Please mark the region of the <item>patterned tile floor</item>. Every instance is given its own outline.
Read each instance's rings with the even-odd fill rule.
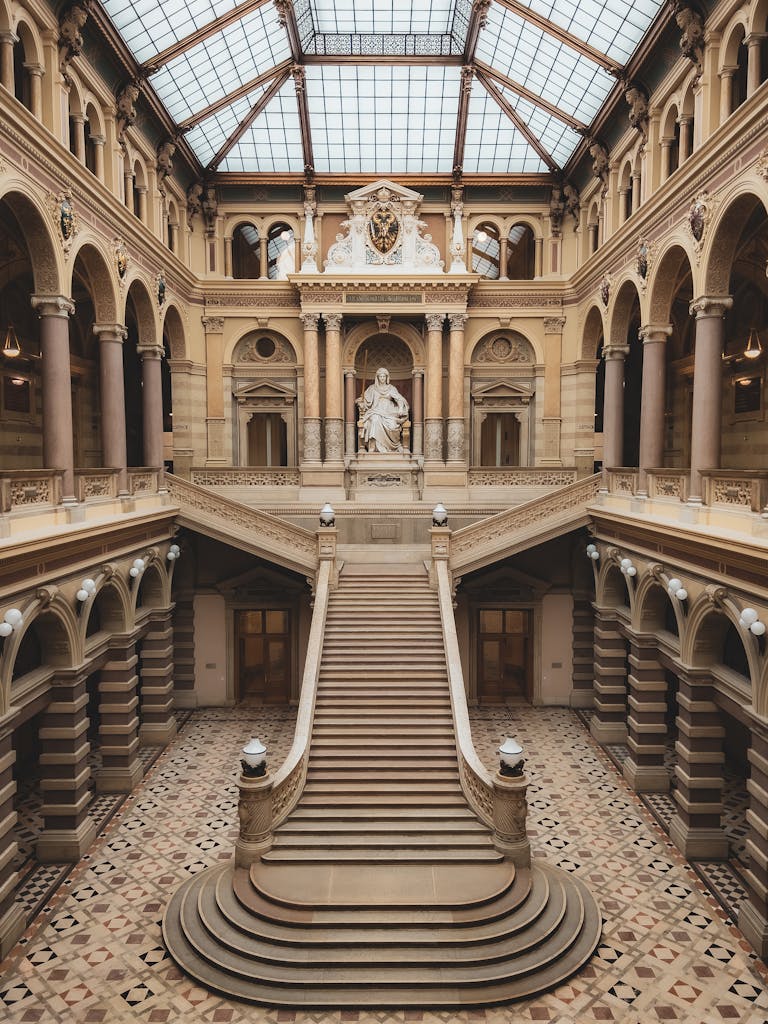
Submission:
[[[495,749],[503,736],[512,731],[528,750],[529,825],[534,853],[580,875],[600,901],[605,923],[601,945],[591,963],[567,984],[535,1000],[491,1010],[439,1013],[413,1011],[313,1013],[271,1010],[234,1003],[196,987],[173,966],[160,940],[160,918],[170,892],[193,872],[230,857],[236,828],[237,751],[254,731],[269,745],[273,765],[287,753],[292,736],[292,719],[283,709],[247,709],[197,711],[147,774],[143,784],[114,814],[91,851],[71,872],[2,966],[0,1005],[8,1022],[123,1024],[128,1021],[335,1024],[347,1021],[440,1024],[510,1024],[517,1021],[547,1021],[559,1024],[605,1021],[638,1024],[653,1022],[768,1024],[766,970],[688,865],[673,848],[645,806],[626,787],[606,754],[595,745],[576,714],[562,709],[481,709],[472,713],[477,748],[489,767],[495,767]]]

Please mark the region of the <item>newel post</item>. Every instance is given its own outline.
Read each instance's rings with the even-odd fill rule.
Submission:
[[[500,759],[500,768],[493,779],[493,812],[494,846],[518,867],[530,867],[531,860],[530,843],[527,834],[527,797],[528,779],[523,770],[524,764],[522,747],[509,737],[499,749]]]
[[[266,747],[257,739],[253,739],[243,748],[241,763],[242,771],[238,781],[239,796],[238,811],[240,830],[235,846],[235,867],[247,868],[260,859],[261,855],[271,847],[273,841],[272,820],[272,796],[273,780],[266,763]]]
[[[429,531],[431,543],[431,559],[429,575],[431,588],[436,590],[438,586],[436,562],[442,561],[448,565],[450,554],[450,545],[451,531],[448,525],[448,513],[442,504],[438,503],[432,511],[432,526]]]

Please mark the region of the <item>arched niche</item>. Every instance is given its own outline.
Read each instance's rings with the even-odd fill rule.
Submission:
[[[493,331],[479,340],[471,356],[470,373],[471,465],[479,467],[503,467],[526,466],[532,464],[533,424],[533,407],[536,388],[535,373],[536,354],[531,344],[518,330]]]
[[[413,398],[413,374],[414,364],[412,351],[403,339],[389,333],[383,332],[369,337],[356,349],[354,366],[356,378],[356,398],[373,382],[376,372],[380,367],[388,370],[391,382],[405,399],[408,404],[412,421]]]
[[[235,460],[237,465],[273,468],[297,465],[298,446],[297,400],[298,396],[297,363],[296,353],[291,343],[278,332],[261,329],[247,332],[236,344],[232,353],[231,380],[236,449]]]

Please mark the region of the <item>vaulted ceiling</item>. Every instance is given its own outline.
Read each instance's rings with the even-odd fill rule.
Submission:
[[[105,10],[206,171],[302,175],[309,166],[318,174],[449,174],[458,166],[467,174],[524,174],[559,170],[567,163],[658,13],[662,0],[325,0],[101,0]]]

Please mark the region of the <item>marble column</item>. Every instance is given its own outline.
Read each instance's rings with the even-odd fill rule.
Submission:
[[[699,505],[702,499],[702,485],[701,470],[718,469],[720,461],[722,424],[722,356],[724,341],[724,314],[733,304],[732,298],[727,296],[696,298],[690,305],[690,313],[696,317],[695,353],[692,416],[689,503]]]
[[[618,195],[619,206],[618,215],[618,222],[620,226],[627,220],[627,197],[629,192],[629,188],[618,188]]]
[[[349,458],[354,457],[356,449],[357,424],[357,407],[355,403],[355,386],[356,374],[355,370],[346,370],[344,375],[345,391],[345,453]]]
[[[677,762],[675,769],[676,784],[673,793],[676,809],[670,823],[669,837],[687,859],[726,859],[728,855],[728,838],[721,827],[724,755],[723,746],[724,730],[719,709],[714,699],[714,686],[707,670],[688,669],[679,672]]]
[[[148,225],[148,190],[146,186],[139,186],[135,189],[138,195],[138,209],[136,212],[138,218],[143,224]]]
[[[124,189],[124,193],[123,197],[125,206],[134,213],[134,204],[133,187],[134,179],[133,172],[128,166],[124,166],[123,175]]]
[[[600,744],[623,743],[627,737],[627,710],[626,699],[627,663],[626,640],[620,631],[614,614],[606,610],[596,610],[594,629],[594,714],[590,723],[590,733]]]
[[[450,338],[449,359],[447,446],[447,462],[462,465],[465,461],[464,382],[464,359],[465,327],[469,315],[462,313],[449,314]]]
[[[15,828],[19,816],[14,808],[14,799],[17,788],[13,770],[16,755],[13,743],[14,722],[18,714],[18,707],[0,717],[0,792],[2,796],[0,820],[0,960],[4,959],[22,935],[26,926],[26,913],[23,905],[14,901],[19,881],[16,858],[18,847]]]
[[[589,249],[590,255],[597,251],[599,243],[599,223],[593,223],[588,224]]]
[[[87,713],[89,699],[85,675],[70,680],[54,679],[51,689],[51,701],[46,709],[39,734],[43,829],[36,845],[37,859],[44,863],[78,862],[92,842],[98,830],[88,811],[92,796],[90,788],[91,772],[88,761],[90,746],[87,736],[89,721]]]
[[[544,394],[542,423],[544,435],[542,464],[561,466],[561,438],[562,334],[566,322],[564,317],[549,317],[544,320]]]
[[[623,773],[627,782],[635,792],[667,792],[669,788],[669,775],[664,762],[666,747],[666,706],[667,684],[665,672],[658,658],[658,639],[654,636],[636,636],[631,639],[629,655],[627,741],[629,755],[623,764]]]
[[[85,163],[85,136],[84,132],[85,120],[83,114],[73,114],[70,120],[70,129],[73,135],[71,140],[73,154],[81,163]]]
[[[748,755],[751,771],[746,785],[750,795],[750,804],[747,813],[749,832],[746,842],[750,865],[743,873],[749,898],[741,904],[739,911],[738,926],[762,958],[768,958],[768,738],[765,722],[756,717],[751,724],[751,740]]]
[[[104,153],[106,142],[106,137],[102,135],[91,135],[91,142],[93,146],[94,158],[94,174],[100,181],[104,182],[105,178],[105,164]]]
[[[508,280],[508,275],[507,271],[508,263],[508,237],[503,235],[500,239],[499,274],[499,280]]]
[[[745,40],[747,47],[748,58],[747,73],[747,97],[751,96],[761,84],[761,47],[765,35],[760,33],[751,33]]]
[[[325,330],[325,462],[339,464],[343,462],[344,444],[344,429],[342,392],[341,339],[342,315],[337,313],[324,314]]]
[[[661,152],[661,182],[667,181],[671,173],[671,152],[672,144],[674,140],[670,138],[663,138],[660,140]]]
[[[304,438],[303,463],[319,464],[321,460],[320,382],[319,373],[318,336],[319,313],[306,313],[301,316],[304,329],[304,421],[303,426]]]
[[[42,121],[43,115],[42,92],[42,80],[45,70],[41,64],[33,63],[25,63],[24,67],[28,75],[29,80],[30,98],[30,108],[31,112],[36,119]]]
[[[639,450],[639,477],[638,494],[646,494],[647,471],[663,467],[666,363],[666,339],[673,333],[670,325],[645,325],[640,332],[643,343],[642,387]]]
[[[69,338],[69,318],[75,308],[71,300],[63,296],[48,296],[36,295],[30,300],[40,319],[41,372],[43,405],[43,461],[45,468],[62,470],[62,498],[65,504],[75,504],[73,426]]]
[[[268,279],[268,237],[259,232],[259,239],[260,255],[259,264],[260,278],[258,279],[264,280]]]
[[[207,452],[206,465],[224,465],[228,462],[225,457],[224,434],[225,423],[224,412],[223,375],[224,317],[203,317],[202,321],[205,331],[206,353],[206,404]]]
[[[424,440],[425,458],[429,461],[443,461],[443,414],[442,407],[443,391],[442,368],[442,354],[444,313],[428,313],[426,317],[427,325],[427,359],[426,402]]]
[[[140,655],[140,723],[139,737],[142,745],[167,745],[177,732],[177,726],[174,710],[174,657],[173,630],[170,610],[152,619],[149,630],[141,642]]]
[[[614,468],[622,465],[623,457],[624,377],[624,361],[629,352],[628,346],[608,345],[602,350],[605,362],[604,412],[603,421],[603,463],[606,468]]]
[[[633,173],[632,178],[632,214],[639,210],[641,203],[641,175],[638,173]]]
[[[720,73],[720,124],[723,124],[728,118],[732,112],[733,94],[733,79],[736,68],[724,68]]]
[[[692,136],[693,118],[689,116],[679,118],[680,131],[679,152],[679,163],[681,164],[690,157],[692,150]]]
[[[534,242],[534,277],[539,279],[543,274],[543,238],[539,237],[535,237]]]
[[[13,50],[18,38],[15,34],[9,31],[0,32],[0,83],[12,96],[15,91]]]
[[[231,236],[226,236],[224,239],[224,276],[227,278],[233,278],[232,252],[233,241]]]
[[[414,455],[423,455],[424,451],[424,373],[423,369],[414,369],[413,374],[413,407],[411,411],[412,431],[412,450]]]
[[[126,641],[112,645],[108,658],[100,673],[99,696],[99,733],[102,765],[96,776],[96,787],[99,792],[129,793],[143,776],[143,767],[137,756],[139,745],[138,730],[139,726],[136,665],[137,659],[134,641]]]
[[[102,453],[103,466],[118,470],[118,493],[127,495],[127,469],[126,424],[123,357],[123,344],[127,336],[127,329],[119,324],[95,324],[92,331],[99,341],[99,386],[101,417]]]
[[[160,345],[139,345],[138,349],[142,363],[142,401],[143,423],[143,460],[146,467],[158,470],[160,483],[164,463],[163,456],[163,405],[161,360],[165,352]]]

